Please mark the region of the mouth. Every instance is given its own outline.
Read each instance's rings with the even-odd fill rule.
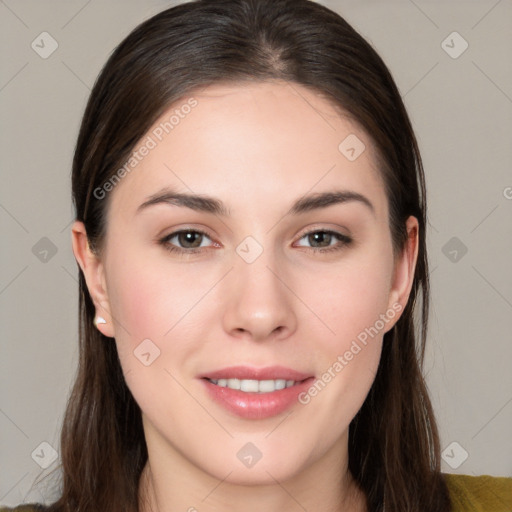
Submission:
[[[230,378],[228,379],[207,379],[208,381],[217,386],[234,390],[238,390],[247,393],[257,393],[261,394],[270,393],[292,387],[303,382],[308,379],[299,380],[301,381],[279,379],[263,380]]]
[[[240,418],[253,420],[269,418],[280,414],[297,405],[299,394],[307,389],[314,380],[314,376],[288,368],[280,366],[274,366],[259,369],[245,366],[237,366],[222,369],[199,376],[205,387],[207,396],[226,411]]]

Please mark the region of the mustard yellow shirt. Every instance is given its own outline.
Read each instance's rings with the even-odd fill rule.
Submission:
[[[512,478],[503,477],[458,475],[452,474],[444,474],[448,487],[452,504],[452,508],[451,512],[512,512]],[[15,508],[9,508],[1,507],[0,512],[43,512],[45,508],[37,508],[36,504],[20,505]]]
[[[449,490],[452,503],[452,512],[512,512],[512,478],[498,477],[494,477],[486,475],[480,476],[459,475],[451,474],[444,474]]]

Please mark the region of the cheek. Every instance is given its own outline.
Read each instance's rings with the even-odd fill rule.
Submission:
[[[310,428],[324,431],[317,449],[326,450],[349,425],[361,407],[375,379],[381,356],[383,336],[396,314],[396,310],[388,310],[387,305],[389,281],[382,269],[375,268],[371,271],[358,267],[340,273],[335,280],[325,278],[326,292],[317,304],[323,320],[335,334],[324,329],[325,336],[316,336],[315,352],[319,371],[315,383],[298,399],[304,406],[304,414],[312,424]],[[331,425],[331,428],[324,428],[325,425]]]
[[[316,274],[314,291],[307,295],[309,303],[323,325],[316,323],[314,329],[309,330],[309,336],[315,340],[314,352],[318,367],[322,371],[317,376],[320,382],[304,398],[304,404],[318,395],[323,396],[314,407],[321,407],[317,412],[322,418],[323,413],[338,414],[339,420],[350,419],[355,415],[362,404],[372,384],[379,365],[383,337],[396,320],[399,311],[388,307],[389,295],[391,284],[393,262],[391,254],[387,258],[385,252],[376,248],[374,251],[365,251],[346,258],[334,273],[331,268]],[[302,291],[306,295],[306,287]],[[325,334],[319,336],[320,331]]]
[[[373,383],[380,360],[383,337],[398,315],[397,309],[388,308],[393,265],[392,254],[376,249],[371,251],[360,252],[352,258],[348,256],[337,272],[327,271],[316,276],[316,293],[309,295],[312,307],[333,332],[323,329],[325,336],[316,336],[316,351],[322,355],[318,365],[321,370],[316,381],[301,398],[309,417],[316,418],[319,425],[327,423],[338,425],[323,439],[327,446],[338,432],[347,427],[362,405]]]
[[[124,339],[128,336],[134,341],[147,338],[161,340],[172,330],[174,326],[184,318],[203,293],[211,286],[211,280],[200,273],[195,272],[191,269],[184,271],[177,271],[175,266],[165,265],[165,258],[156,258],[152,260],[144,259],[133,256],[122,265],[112,269],[108,285],[110,301],[112,312],[120,328],[116,325],[116,338]]]
[[[112,248],[110,254],[112,262],[108,268],[107,281],[111,312],[115,328],[115,341],[122,368],[128,385],[132,390],[147,387],[138,379],[142,378],[152,380],[155,376],[155,368],[159,367],[165,352],[163,346],[164,334],[172,325],[173,317],[170,313],[175,309],[176,296],[168,292],[168,285],[155,266],[139,257],[135,251],[124,250],[130,257],[124,258]],[[166,316],[159,313],[164,306],[168,312]]]
[[[357,339],[364,342],[365,338],[377,338],[376,328],[380,337],[388,330],[391,321],[394,317],[394,311],[389,312],[387,321],[383,323],[381,315],[387,312],[391,282],[391,275],[392,263],[391,259],[376,258],[374,254],[368,254],[366,257],[359,255],[345,262],[334,273],[331,269],[316,273],[314,281],[315,285],[314,292],[310,291],[308,295],[311,307],[323,323],[324,339],[326,352],[330,353],[348,350],[352,340]]]
[[[179,343],[180,338],[186,340],[187,313],[197,300],[198,288],[190,285],[183,272],[170,274],[160,263],[144,261],[133,257],[121,266],[111,269],[109,284],[109,293],[116,331],[115,342],[126,382],[135,399],[143,411],[157,417],[165,417],[172,425],[175,418],[164,412],[169,397],[174,397],[174,401],[179,404],[179,410],[185,411],[190,404],[187,400],[179,401],[183,394],[181,388],[172,377],[175,367],[181,368],[185,365],[193,348],[190,343]]]
[[[131,375],[132,379],[144,376],[150,380],[142,385],[146,388],[155,376],[143,365],[150,360],[152,369],[161,371],[178,367],[185,373],[194,361],[193,355],[197,348],[193,340],[200,338],[201,322],[206,320],[205,308],[213,308],[209,291],[219,278],[215,273],[199,271],[191,264],[182,269],[169,264],[162,256],[152,259],[138,257],[133,251],[129,260],[116,260],[123,263],[110,268],[108,283],[111,310],[114,317],[115,329],[115,338],[120,359],[125,375],[132,371]],[[112,261],[116,261],[114,251],[112,251]]]

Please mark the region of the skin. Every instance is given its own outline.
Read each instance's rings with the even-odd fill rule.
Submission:
[[[98,312],[107,322],[97,327],[116,344],[127,384],[141,408],[149,459],[139,486],[150,502],[141,510],[167,511],[184,510],[307,511],[366,510],[364,498],[348,473],[348,428],[371,387],[379,363],[383,336],[399,320],[398,312],[308,404],[297,403],[288,411],[272,418],[257,420],[240,419],[212,401],[197,378],[201,373],[237,364],[259,367],[279,364],[320,377],[350,347],[353,340],[394,305],[405,308],[412,285],[418,250],[418,222],[413,216],[407,220],[408,242],[399,259],[393,259],[387,200],[371,142],[366,134],[318,93],[296,84],[275,81],[266,83],[216,84],[193,95],[199,104],[110,192],[106,239],[100,256],[90,252],[83,223],[75,222],[72,229],[73,249]],[[209,195],[223,201],[232,215],[225,217],[170,204],[157,204],[137,212],[137,207],[165,186],[184,192]],[[295,215],[285,215],[294,201],[306,194],[336,190],[345,189],[361,193],[373,203],[374,212],[357,200]],[[206,230],[199,253],[186,256],[170,252],[157,240],[184,228]],[[353,243],[343,246],[335,236],[325,242],[341,250],[322,253],[307,232],[333,230],[353,238]],[[249,235],[259,242],[264,251],[250,265],[237,254],[236,247]],[[349,134],[355,134],[367,149],[352,163],[337,148]],[[134,349],[147,338],[160,349],[160,356],[147,367],[135,356]],[[262,453],[261,461],[246,469],[236,454],[249,441]],[[185,99],[170,107],[169,112],[185,103]],[[171,242],[180,247],[176,236]]]

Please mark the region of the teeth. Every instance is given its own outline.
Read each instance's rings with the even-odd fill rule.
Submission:
[[[259,382],[256,380],[241,380],[240,383],[240,390],[246,392],[259,392]]]
[[[239,390],[241,385],[241,384],[239,379],[228,379],[226,382],[225,387],[229,387],[228,386],[232,389]]]
[[[296,382],[293,380],[275,379],[277,380],[269,380],[235,379],[208,379],[213,383],[221,387],[227,387],[231,389],[245,391],[243,392],[262,393],[268,393],[272,392],[293,386]]]

